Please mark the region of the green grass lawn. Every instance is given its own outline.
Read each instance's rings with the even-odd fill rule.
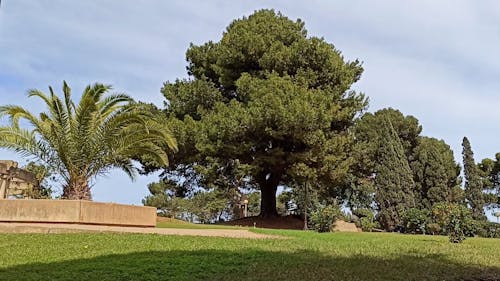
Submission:
[[[247,240],[241,239],[170,236],[138,234],[0,234],[0,280],[224,280],[442,280],[500,280],[500,239],[468,239],[462,244],[450,244],[446,237],[430,236],[415,236],[379,233],[338,233],[320,234],[311,232],[289,231],[256,230],[261,233],[285,235],[288,239]]]

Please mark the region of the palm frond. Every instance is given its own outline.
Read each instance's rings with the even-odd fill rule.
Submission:
[[[62,99],[55,94],[51,86],[48,95],[38,90],[29,90],[28,96],[42,98],[48,110],[35,116],[27,110],[19,106],[8,105],[0,107],[0,116],[8,116],[12,122],[9,127],[0,127],[0,146],[20,153],[24,156],[36,158],[52,167],[69,186],[75,179],[89,181],[116,168],[123,170],[132,180],[138,172],[132,161],[144,155],[161,165],[168,165],[167,151],[176,151],[177,145],[170,131],[158,121],[147,105],[135,103],[127,94],[110,94],[111,86],[98,83],[86,87],[78,104],[73,103],[71,96],[71,89],[64,80],[62,89],[63,95]],[[33,130],[20,129],[20,119],[26,119]]]

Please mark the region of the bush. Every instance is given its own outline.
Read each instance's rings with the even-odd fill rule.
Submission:
[[[327,205],[325,206],[321,206],[312,212],[309,220],[309,224],[311,228],[319,232],[328,232],[332,231],[335,221],[343,215],[339,207],[334,205]]]
[[[371,232],[372,230],[376,228],[380,228],[380,224],[376,221],[374,219],[375,215],[371,209],[364,208],[360,208],[358,209],[354,209],[352,212],[354,216],[360,218],[356,220],[353,220],[357,227],[362,229],[363,231],[367,231]]]
[[[500,238],[500,224],[486,221],[476,222],[476,234],[481,237],[490,238]]]
[[[365,231],[371,232],[373,229],[380,228],[380,224],[376,221],[373,220],[373,216],[372,218],[366,217],[362,217],[359,222],[360,222],[360,226],[364,232]]]
[[[467,237],[473,236],[476,231],[476,222],[472,218],[471,211],[464,206],[459,204],[445,203],[439,203],[434,205],[433,210],[433,214],[434,218],[439,225],[442,229],[444,233],[448,235],[450,242],[455,243],[459,243],[463,241]]]
[[[427,223],[426,229],[427,233],[429,233],[433,235],[440,234],[441,234],[442,229],[440,225],[436,223],[429,223],[428,225]]]
[[[426,210],[422,210],[415,208],[411,208],[406,211],[403,216],[403,222],[404,232],[416,234],[418,233],[425,234],[426,232],[426,226],[428,222],[429,212]]]
[[[365,208],[360,208],[358,209],[354,209],[352,212],[353,214],[361,219],[361,218],[366,217],[370,219],[372,219],[374,218],[374,214],[372,210]]]

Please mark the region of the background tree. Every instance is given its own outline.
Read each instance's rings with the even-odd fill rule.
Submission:
[[[480,170],[483,178],[483,187],[487,192],[485,195],[488,208],[493,209],[500,207],[500,153],[497,153],[494,160],[489,158],[483,159],[479,165]]]
[[[136,175],[137,169],[132,160],[146,155],[160,165],[167,165],[168,159],[164,148],[175,149],[176,143],[167,128],[155,120],[144,106],[134,103],[129,96],[122,94],[109,94],[110,86],[97,83],[86,87],[77,106],[71,99],[71,90],[64,81],[63,88],[63,99],[59,98],[49,86],[50,94],[47,95],[38,90],[29,90],[29,97],[39,97],[45,104],[48,110],[37,116],[20,106],[8,105],[0,107],[0,116],[8,116],[11,122],[10,126],[0,127],[0,146],[17,152],[26,157],[31,157],[50,167],[63,181],[63,198],[91,200],[91,186],[90,181],[114,168],[119,168],[132,178]],[[20,128],[20,119],[27,121],[30,129]]]
[[[247,216],[255,216],[259,215],[260,209],[260,192],[255,191],[247,194],[245,194],[245,197],[248,201],[247,212]]]
[[[353,151],[355,161],[351,168],[349,175],[343,186],[343,196],[346,200],[347,205],[352,209],[361,208],[372,208],[376,191],[374,184],[374,177],[379,161],[380,150],[384,140],[383,131],[386,130],[387,122],[390,122],[400,142],[403,147],[404,155],[408,161],[412,160],[414,151],[418,144],[419,138],[422,128],[417,119],[412,116],[405,116],[398,110],[392,108],[380,109],[374,113],[365,113],[356,124],[354,129],[356,141]]]
[[[480,171],[478,167],[475,162],[471,145],[467,137],[464,137],[462,142],[463,152],[462,151],[463,159],[464,170],[465,186],[465,195],[467,203],[471,209],[472,213],[472,217],[476,220],[487,220],[484,213],[485,199],[483,191],[483,183],[481,178]]]
[[[220,41],[207,43],[200,46],[191,45],[187,52],[189,80],[178,80],[174,83],[166,82],[162,90],[167,100],[166,111],[170,125],[179,143],[179,153],[171,158],[173,165],[165,171],[165,177],[173,179],[181,173],[185,179],[192,179],[202,187],[216,181],[206,173],[214,165],[226,169],[225,163],[238,161],[241,165],[245,165],[245,184],[261,191],[261,217],[277,216],[276,203],[276,193],[278,185],[289,186],[307,170],[318,187],[334,188],[344,181],[352,161],[350,154],[353,140],[349,130],[355,119],[367,104],[364,96],[349,89],[360,78],[362,67],[358,61],[346,62],[338,50],[321,38],[308,37],[302,21],[292,21],[282,15],[271,10],[260,10],[248,17],[233,21],[227,28]]]
[[[409,159],[412,155],[419,142],[419,137],[422,130],[422,126],[419,123],[418,119],[413,116],[409,115],[406,116],[397,109],[390,108],[386,108],[377,111],[374,113],[368,113],[364,114],[355,127],[355,133],[357,142],[361,147],[366,155],[366,160],[362,163],[369,169],[375,166],[377,152],[383,137],[381,133],[387,120],[389,120],[403,147],[404,153]]]
[[[460,186],[460,166],[455,162],[453,152],[449,146],[444,141],[433,138],[425,137],[420,137],[418,145],[415,147],[411,163],[410,164],[413,171],[415,186],[415,193],[418,203],[419,208],[431,211],[433,205],[439,202],[459,203],[463,198],[463,192]]]
[[[227,197],[221,192],[217,190],[211,190],[209,191],[200,191],[194,194],[194,196],[188,199],[188,211],[195,216],[198,222],[203,223],[212,223],[217,222],[223,220],[223,216],[232,210],[231,206],[228,201]]]
[[[405,211],[416,206],[412,173],[405,155],[403,146],[392,125],[390,120],[386,120],[381,132],[381,138],[380,147],[378,151],[378,163],[376,167],[375,178],[374,182],[376,189],[375,199],[378,209],[378,220],[383,227],[388,231],[394,231],[398,226],[402,226]]]
[[[150,195],[146,196],[142,201],[143,205],[156,207],[160,215],[178,219],[184,219],[183,213],[185,213],[187,208],[187,204],[185,201],[183,196],[179,196],[176,183],[168,180],[163,180],[163,181],[148,184],[148,188]]]
[[[376,198],[385,197],[376,186],[376,177],[382,165],[388,165],[390,171],[393,166],[392,160],[383,162],[381,156],[386,157],[387,146],[391,145],[387,140],[386,130],[388,122],[392,124],[396,137],[392,142],[401,144],[403,153],[402,154],[410,168],[410,175],[413,179],[412,191],[415,197],[415,207],[421,211],[411,213],[430,212],[432,205],[438,202],[458,202],[463,200],[463,193],[460,187],[460,169],[454,159],[453,152],[445,142],[420,135],[422,128],[416,118],[412,116],[406,116],[396,109],[388,108],[374,112],[364,114],[356,124],[355,129],[356,141],[353,152],[355,162],[352,166],[348,179],[343,186],[343,199],[352,210],[370,208],[374,207],[373,202],[379,202]]]
[[[260,194],[256,192],[235,195],[222,189],[215,189],[207,190],[199,189],[194,192],[185,193],[183,189],[179,189],[178,183],[171,180],[163,180],[156,183],[150,183],[148,187],[150,194],[145,197],[142,201],[143,205],[156,207],[160,215],[193,222],[211,223],[231,218],[234,219],[240,218],[240,205],[244,198],[248,200],[247,212],[248,216],[258,215],[260,199]]]

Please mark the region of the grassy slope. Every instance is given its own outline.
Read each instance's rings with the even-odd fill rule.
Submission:
[[[55,234],[51,235],[35,234],[4,234],[0,236],[0,280],[212,280],[415,280],[493,280],[500,277],[500,239],[469,239],[459,245],[448,243],[446,237],[414,236],[391,234],[354,233],[320,234],[310,232],[258,230],[258,232],[286,235],[290,239],[249,240],[237,239],[129,234]]]

